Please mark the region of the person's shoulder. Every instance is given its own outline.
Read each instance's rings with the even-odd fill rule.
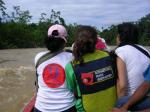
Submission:
[[[120,46],[115,49],[117,50],[120,49],[118,50],[122,49],[126,49],[130,47],[130,45],[122,45],[124,46]]]
[[[73,55],[72,52],[68,51],[63,50],[65,51],[62,51],[64,52],[58,53],[60,54],[56,56],[69,60],[72,60],[73,59]]]
[[[137,45],[146,51],[150,54],[150,52],[147,50],[149,49],[147,49],[143,46],[141,45]]]
[[[117,52],[127,52],[134,53],[140,50],[138,50],[138,49],[131,45],[126,45],[119,47],[114,51]],[[142,45],[136,44],[136,45],[146,51],[150,54],[148,50],[144,47]]]
[[[35,64],[36,64],[39,59],[45,54],[49,52],[50,51],[43,51],[38,53],[37,53],[34,60]]]
[[[37,53],[35,57],[36,58],[40,57],[49,52],[50,51],[43,51],[38,53]]]
[[[128,50],[132,50],[132,46],[128,45],[123,45],[125,46],[117,47],[115,50],[115,52],[125,52],[126,51],[127,53]]]
[[[66,51],[65,50],[64,55],[69,59],[73,59],[73,53],[69,51],[70,52]]]
[[[96,50],[94,54],[95,55],[102,58],[103,57],[109,56],[109,52],[101,50]]]

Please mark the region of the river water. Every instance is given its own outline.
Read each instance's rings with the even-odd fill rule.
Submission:
[[[35,84],[34,86],[35,81],[35,77],[34,60],[34,56],[39,52],[44,50],[46,49],[40,48],[36,49],[16,49],[0,50],[0,112],[21,112],[23,108],[34,94],[35,92]],[[147,48],[150,52],[150,47],[148,47]]]
[[[0,112],[21,112],[23,108],[34,94],[35,92],[35,77],[34,60],[34,56],[39,52],[44,50],[46,49],[8,49],[6,50],[0,50]]]
[[[34,84],[35,76],[33,68],[29,67],[25,67],[21,66],[18,68],[10,68],[0,69],[0,112],[17,112],[21,111],[24,106],[33,95],[35,90]]]

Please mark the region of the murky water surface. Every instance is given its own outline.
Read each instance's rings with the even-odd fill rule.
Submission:
[[[23,108],[34,94],[35,92],[35,84],[34,86],[35,81],[35,77],[34,60],[35,55],[39,52],[44,50],[46,49],[40,48],[38,49],[14,49],[0,50],[0,112],[21,112]]]
[[[14,69],[10,68],[6,69],[0,69],[0,112],[20,112],[25,105],[33,95],[35,91],[34,83],[35,79],[35,75],[33,69],[34,68],[22,67],[24,66]]]

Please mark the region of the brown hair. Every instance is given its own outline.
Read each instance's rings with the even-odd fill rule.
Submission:
[[[96,29],[90,26],[79,26],[76,33],[76,38],[75,43],[73,49],[73,54],[75,58],[75,62],[79,61],[80,64],[83,64],[84,60],[83,59],[83,55],[88,54],[86,53],[91,53],[95,51],[95,46],[97,39],[97,33]]]

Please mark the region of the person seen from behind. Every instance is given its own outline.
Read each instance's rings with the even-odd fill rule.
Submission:
[[[97,32],[93,27],[89,26],[79,26],[77,30],[75,44],[74,42],[73,50],[74,60],[72,61],[67,64],[65,69],[66,73],[67,84],[70,90],[75,93],[76,101],[76,107],[78,112],[85,112],[83,111],[90,112],[108,112],[109,109],[113,107],[116,101],[116,97],[115,78],[115,74],[113,74],[112,66],[112,62],[108,53],[100,50],[96,50],[95,46],[97,41]]]
[[[145,54],[150,54],[144,47],[138,44],[139,36],[138,32],[138,28],[133,24],[129,23],[124,23],[119,25],[118,26],[118,31],[117,42],[118,46],[115,52],[117,56],[117,68],[118,72],[117,87],[117,94],[119,99],[118,100],[116,106],[121,109],[126,110],[131,110],[136,111],[150,108],[150,92],[149,94],[150,86],[150,73],[148,76],[144,76],[144,73],[147,69],[150,64],[150,58],[142,52],[148,52]]]
[[[35,62],[37,74],[38,89],[37,94],[35,105],[34,112],[76,112],[75,106],[75,102],[74,95],[67,87],[66,80],[65,67],[68,62],[72,60],[72,53],[67,52],[63,50],[66,45],[67,39],[67,32],[64,26],[58,24],[54,24],[56,25],[52,25],[48,30],[48,33],[45,42],[45,44],[48,50],[38,53],[35,58]]]

